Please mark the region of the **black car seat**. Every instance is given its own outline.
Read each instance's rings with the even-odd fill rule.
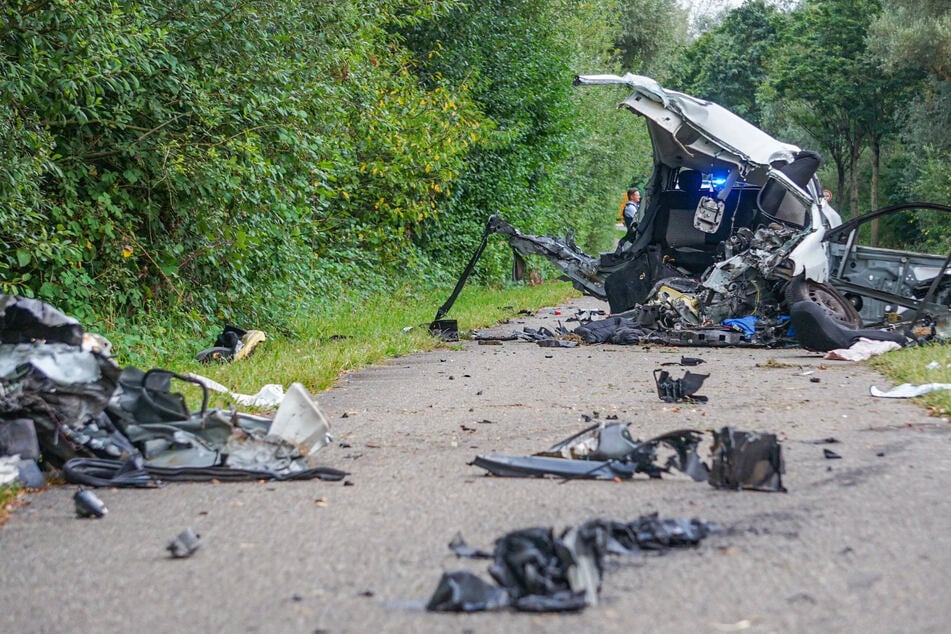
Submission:
[[[798,226],[804,226],[805,220],[802,205],[790,196],[781,184],[773,180],[769,180],[760,192],[757,203],[763,221],[777,221]],[[797,153],[792,161],[778,170],[801,188],[805,190],[821,164],[821,155],[812,151],[804,150]]]
[[[706,269],[712,261],[715,249],[708,244],[708,234],[694,227],[694,215],[701,196],[702,173],[695,170],[681,170],[678,176],[678,189],[665,191],[662,196],[665,221],[658,223],[654,236],[656,241],[662,244],[666,255],[673,259],[675,264],[694,273],[699,273]]]

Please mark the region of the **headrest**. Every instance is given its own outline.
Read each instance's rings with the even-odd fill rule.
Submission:
[[[678,176],[678,185],[681,190],[688,192],[697,192],[700,190],[702,183],[702,173],[695,170],[681,170]]]

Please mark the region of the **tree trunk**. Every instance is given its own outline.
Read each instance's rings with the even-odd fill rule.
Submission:
[[[871,211],[877,210],[879,206],[878,192],[880,169],[880,149],[881,151],[880,137],[872,137],[871,143],[872,157],[872,170],[870,190],[870,203]],[[876,219],[870,222],[870,242],[871,246],[877,246],[879,239],[879,220]]]
[[[858,172],[857,167],[862,148],[860,143],[852,142],[849,148],[849,165],[850,197],[850,217],[855,218],[858,214],[859,201],[858,180]]]
[[[837,183],[837,190],[833,192],[831,201],[832,206],[838,210],[841,216],[845,210],[841,208],[841,201],[845,188],[846,172],[843,157],[839,154],[834,154],[833,157],[836,169]]]

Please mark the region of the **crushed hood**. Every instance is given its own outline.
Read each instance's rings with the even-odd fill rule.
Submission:
[[[629,73],[622,76],[612,75],[578,75],[573,83],[580,86],[603,85],[623,85],[634,91],[619,105],[645,117],[648,121],[656,155],[661,162],[672,166],[681,165],[696,168],[715,162],[724,162],[737,166],[743,175],[755,170],[764,170],[776,162],[789,162],[800,147],[780,141],[720,105],[678,92],[664,89],[654,79]]]

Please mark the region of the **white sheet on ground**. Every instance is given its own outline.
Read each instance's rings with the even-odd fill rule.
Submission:
[[[836,349],[827,352],[823,359],[853,361],[860,361],[893,350],[901,349],[901,345],[892,341],[877,341],[864,338],[860,338],[857,342],[850,347],[845,349]]]

